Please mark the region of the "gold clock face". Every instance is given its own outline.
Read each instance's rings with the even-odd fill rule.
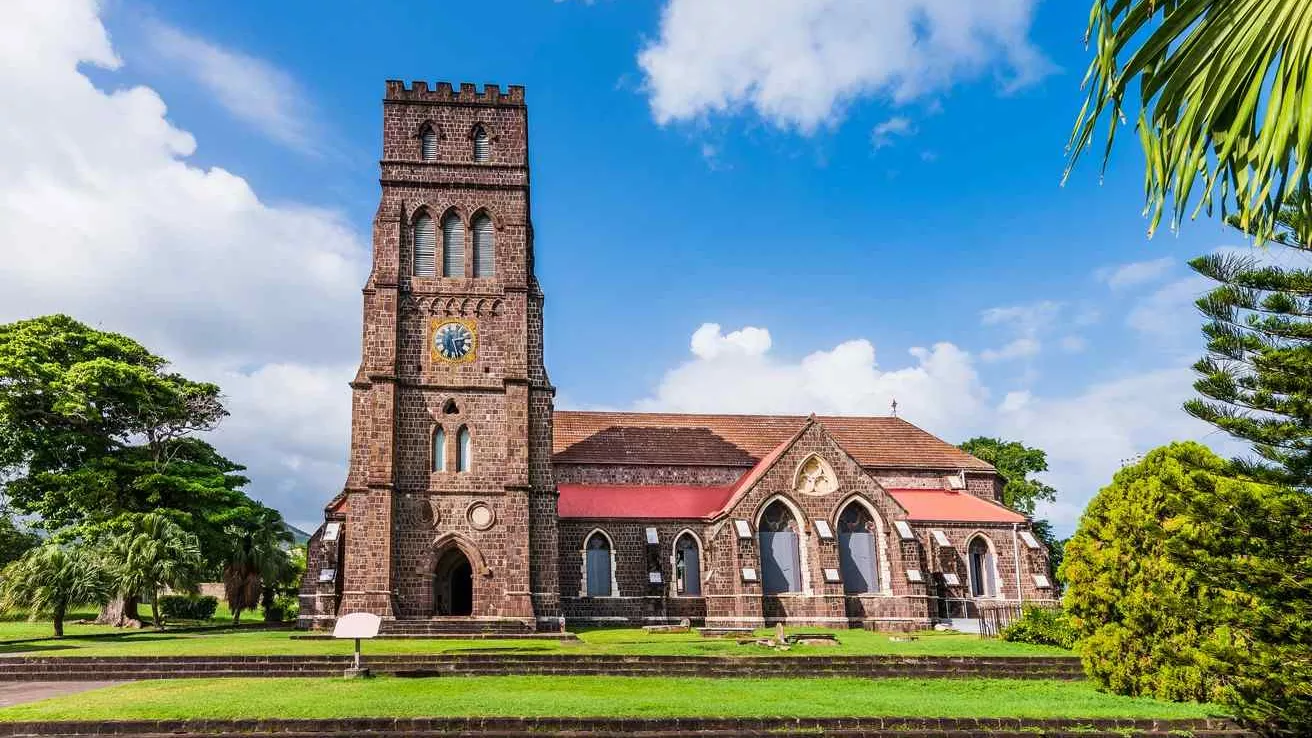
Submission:
[[[434,320],[430,341],[431,352],[434,360],[449,363],[465,363],[474,361],[477,353],[477,332],[475,322],[471,320],[451,319]]]

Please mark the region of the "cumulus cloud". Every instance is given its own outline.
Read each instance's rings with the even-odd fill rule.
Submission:
[[[1225,439],[1181,410],[1181,405],[1191,394],[1192,375],[1185,359],[1151,371],[1133,372],[1063,394],[1044,396],[1028,390],[1006,392],[999,401],[977,372],[975,356],[949,342],[909,351],[909,359],[892,368],[881,367],[872,341],[856,338],[793,360],[776,355],[767,329],[752,327],[725,333],[718,324],[704,324],[693,334],[691,358],[667,370],[652,395],[637,403],[636,409],[649,411],[866,415],[887,415],[895,398],[901,416],[955,444],[979,433],[1017,440],[1048,451],[1051,472],[1043,476],[1060,491],[1060,500],[1039,510],[1061,530],[1070,531],[1087,502],[1123,463],[1157,446],[1174,440],[1193,439],[1219,444]]]
[[[639,409],[684,412],[732,412],[755,413],[887,414],[896,399],[903,414],[933,428],[954,432],[961,427],[959,422],[981,408],[987,398],[969,355],[949,342],[910,350],[910,363],[895,369],[882,369],[876,359],[874,344],[864,339],[846,341],[829,350],[817,351],[793,362],[771,355],[772,342],[768,330],[750,327],[724,334],[718,324],[704,324],[692,335],[692,358],[667,372],[652,396],[637,403]]]
[[[274,140],[305,153],[321,153],[321,135],[316,135],[312,125],[313,109],[295,80],[284,71],[265,61],[219,45],[158,22],[151,22],[147,27],[150,51],[174,70],[185,74],[200,84],[233,116],[252,126]]]
[[[0,273],[0,322],[62,311],[103,328],[124,332],[174,360],[181,372],[222,385],[233,415],[215,440],[224,453],[251,466],[252,492],[285,511],[292,521],[311,524],[319,507],[341,485],[347,438],[348,382],[358,349],[358,293],[366,267],[364,244],[339,213],[296,204],[270,206],[240,176],[221,168],[202,168],[188,162],[197,145],[193,136],[169,123],[165,102],[150,88],[98,89],[78,67],[82,63],[114,71],[120,64],[92,1],[15,0],[0,9],[0,96],[25,103],[8,107],[0,127],[0,239],[9,257]]]
[[[1126,323],[1137,332],[1159,339],[1175,339],[1185,335],[1194,340],[1199,334],[1196,328],[1201,325],[1202,319],[1193,303],[1214,284],[1199,275],[1193,275],[1165,284],[1134,303],[1126,317]]]
[[[1040,353],[1042,346],[1038,340],[1028,337],[1021,337],[997,349],[986,349],[979,354],[982,361],[993,362],[1024,358],[1032,358]]]
[[[777,126],[809,132],[838,120],[845,105],[861,97],[882,96],[899,103],[931,95],[961,81],[994,71],[1007,91],[1033,82],[1051,71],[1051,64],[1028,39],[1036,0],[683,0],[665,0],[658,35],[638,55],[655,119],[661,124],[747,108]]]
[[[1094,276],[1114,290],[1123,289],[1142,285],[1158,281],[1168,273],[1175,264],[1174,260],[1168,257],[1164,257],[1159,259],[1135,262],[1099,269]]]

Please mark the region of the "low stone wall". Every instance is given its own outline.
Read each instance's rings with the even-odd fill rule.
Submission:
[[[1126,735],[1171,736],[1203,734],[1213,738],[1235,738],[1252,735],[1227,720],[1034,719],[982,718],[676,718],[654,719],[624,718],[444,718],[292,720],[277,719],[239,720],[66,722],[0,723],[0,737],[34,736],[236,736],[258,738],[293,735],[344,738],[365,735],[394,736],[496,736],[500,738],[539,737],[545,735],[630,736],[666,737],[680,735],[715,736],[866,736],[872,738],[905,738],[909,736],[941,738],[978,738],[1010,736],[1061,738],[1120,738]]]
[[[410,676],[518,675],[641,676],[734,678],[883,678],[892,677],[959,678],[974,677],[1077,680],[1085,678],[1077,657],[938,657],[880,656],[753,656],[731,657],[508,654],[432,654],[369,656],[366,648],[365,665],[377,673]],[[351,660],[349,656],[317,656],[110,657],[0,657],[0,680],[15,681],[171,679],[175,678],[340,676]]]

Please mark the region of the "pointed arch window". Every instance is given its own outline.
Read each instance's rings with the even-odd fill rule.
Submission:
[[[802,591],[802,570],[800,558],[800,526],[789,508],[779,499],[768,506],[762,514],[758,527],[763,592],[767,594],[798,592]]]
[[[489,161],[490,155],[490,138],[484,128],[480,125],[474,130],[474,161],[480,163],[485,163]]]
[[[442,275],[446,277],[464,277],[465,230],[463,221],[454,213],[449,213],[442,222],[443,242]]]
[[[469,429],[465,426],[461,426],[457,435],[457,472],[466,472],[470,470],[472,458],[471,435]]]
[[[993,597],[997,595],[995,575],[995,559],[990,546],[983,536],[976,535],[968,544],[967,551],[968,574],[971,594],[975,597]]]
[[[492,277],[495,273],[495,252],[493,223],[488,215],[481,213],[473,220],[474,263],[473,268],[475,277]]]
[[[584,561],[585,575],[585,592],[588,597],[612,597],[612,577],[613,561],[610,540],[602,533],[596,530],[585,543]]]
[[[674,566],[676,585],[676,594],[683,596],[701,596],[700,550],[697,541],[690,532],[685,532],[677,540],[675,544],[675,553]]]
[[[444,430],[440,425],[435,428],[432,440],[432,470],[436,472],[441,472],[446,471],[446,435]]]
[[[437,160],[438,142],[438,138],[436,133],[431,126],[425,128],[420,137],[421,149],[421,160],[430,162]]]
[[[863,505],[854,501],[849,504],[840,515],[838,522],[838,535],[840,568],[845,594],[861,594],[879,591],[875,528],[873,517]]]
[[[431,277],[436,275],[436,239],[435,226],[432,218],[426,213],[422,213],[415,218],[412,229],[414,252],[412,270],[414,276],[425,277]]]

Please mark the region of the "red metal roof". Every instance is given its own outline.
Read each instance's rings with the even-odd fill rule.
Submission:
[[[888,489],[889,494],[908,512],[907,519],[915,521],[938,521],[1008,523],[1023,523],[1026,519],[1023,515],[1003,506],[967,493],[940,489]]]
[[[736,487],[649,486],[595,485],[561,484],[559,490],[558,514],[560,518],[698,519],[711,517],[723,507]]]
[[[735,415],[564,411],[554,412],[554,459],[555,463],[709,465],[751,467],[802,428],[808,418],[804,416]],[[864,467],[993,470],[992,466],[898,417],[821,416],[817,418],[845,450]]]

